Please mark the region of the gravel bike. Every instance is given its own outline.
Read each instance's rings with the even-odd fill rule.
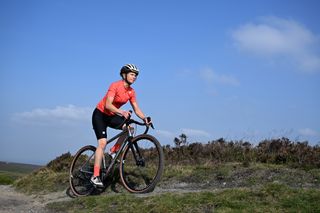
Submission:
[[[124,130],[109,140],[108,139],[107,145],[123,135],[127,136],[119,149],[113,159],[109,154],[105,153],[101,163],[100,176],[104,185],[103,191],[107,186],[107,181],[113,174],[115,167],[119,167],[120,179],[125,189],[132,193],[147,193],[153,191],[157,183],[159,182],[163,172],[164,166],[164,157],[162,147],[157,139],[148,133],[149,125],[147,125],[129,118],[124,122],[125,126]],[[94,191],[99,190],[89,181],[93,173],[96,146],[88,145],[81,148],[75,155],[71,164],[69,180],[72,192],[77,196],[86,196],[94,193]],[[145,126],[145,130],[143,134],[135,136],[134,135],[135,128],[132,128],[133,124]],[[152,122],[150,126],[154,129]]]

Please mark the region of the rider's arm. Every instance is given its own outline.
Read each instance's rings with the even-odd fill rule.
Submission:
[[[112,104],[114,99],[114,97],[110,96],[109,95],[106,99],[106,101],[105,108],[110,111],[114,113],[123,115],[126,118],[128,118],[129,114],[130,113],[123,110],[117,108]]]
[[[136,115],[143,120],[146,120],[146,118],[144,114],[141,110],[137,103],[138,102],[132,102],[131,105]]]

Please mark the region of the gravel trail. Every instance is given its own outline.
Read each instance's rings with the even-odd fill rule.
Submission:
[[[68,197],[65,192],[57,192],[44,195],[27,195],[16,191],[12,186],[8,185],[0,185],[0,213],[52,213],[44,207],[51,202],[69,200],[73,198]]]

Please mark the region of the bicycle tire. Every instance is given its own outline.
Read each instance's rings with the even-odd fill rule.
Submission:
[[[120,161],[120,175],[121,181],[126,190],[132,193],[147,193],[153,191],[156,185],[160,180],[163,172],[164,166],[164,157],[162,148],[158,140],[154,137],[150,135],[146,134],[142,134],[133,138],[131,144],[129,141],[124,149]],[[137,151],[136,147],[138,147],[140,153],[142,158],[137,160],[135,159],[134,155]]]
[[[95,189],[93,185],[90,181],[90,179],[93,173],[94,160],[94,156],[96,149],[96,147],[89,145],[81,148],[75,155],[71,164],[69,176],[69,181],[70,187],[73,193],[77,196],[86,196],[92,193]]]

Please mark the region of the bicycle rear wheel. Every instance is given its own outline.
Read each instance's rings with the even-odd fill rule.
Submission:
[[[82,147],[75,155],[71,165],[70,172],[70,177],[69,179],[70,187],[73,193],[78,196],[85,196],[90,194],[94,191],[95,187],[93,185],[90,181],[91,176],[93,175],[94,161],[94,157],[96,148],[93,146],[89,145],[89,146]]]
[[[159,181],[162,175],[163,171],[164,164],[163,159],[163,153],[162,148],[160,144],[157,139],[150,135],[140,135],[134,138],[133,138],[131,143],[129,142],[125,148],[121,157],[120,166],[120,177],[123,184],[125,188],[129,191],[133,193],[145,193],[153,191],[156,185]]]

